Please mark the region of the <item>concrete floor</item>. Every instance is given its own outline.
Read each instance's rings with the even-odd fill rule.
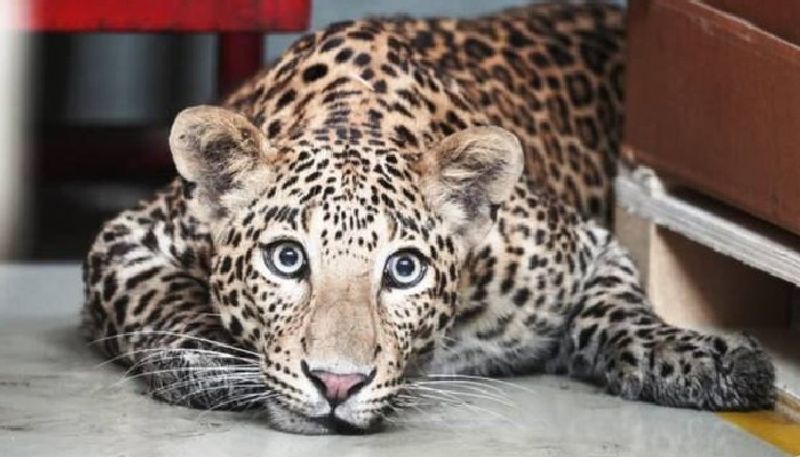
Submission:
[[[600,393],[596,388],[561,378],[540,376],[512,379],[513,385],[502,387],[514,407],[479,401],[468,407],[437,407],[404,415],[400,424],[391,424],[384,433],[368,436],[302,437],[270,431],[253,413],[204,412],[164,405],[142,395],[136,382],[120,382],[123,370],[113,365],[98,365],[103,361],[88,350],[75,328],[80,300],[80,276],[78,266],[37,265],[33,266],[0,266],[0,455],[9,457],[57,454],[62,457],[103,455],[138,456],[208,455],[265,456],[361,456],[456,455],[460,457],[495,455],[556,456],[784,456],[780,451],[709,413],[665,408],[620,400]]]

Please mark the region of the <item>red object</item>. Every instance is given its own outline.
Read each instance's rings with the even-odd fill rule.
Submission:
[[[82,0],[31,0],[31,13],[23,29],[36,32],[220,32],[218,86],[221,95],[227,92],[260,68],[263,48],[261,34],[268,32],[280,32],[301,31],[307,28],[310,10],[310,0]]]
[[[218,79],[219,94],[223,95],[259,69],[262,63],[263,33],[302,31],[307,29],[311,4],[310,0],[29,0],[30,16],[21,26],[23,30],[34,32],[73,32],[80,33],[103,32],[175,32],[180,33],[219,32]],[[137,128],[64,128],[40,133],[36,147],[39,172],[47,177],[59,179],[122,176],[140,173],[150,175],[154,172],[171,170],[170,155],[165,143],[166,133],[162,131]]]
[[[237,85],[248,77],[254,74],[261,68],[263,41],[261,33],[247,32],[230,32],[219,35],[218,71],[218,94],[225,94],[236,88]]]
[[[31,11],[29,23],[24,24],[24,28],[31,31],[50,32],[54,31],[67,32],[120,32],[124,31],[151,32],[173,31],[178,32],[277,32],[300,31],[307,27],[311,0],[31,0]]]

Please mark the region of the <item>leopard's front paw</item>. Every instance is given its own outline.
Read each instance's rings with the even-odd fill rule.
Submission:
[[[722,358],[724,370],[727,374],[726,378],[729,382],[731,394],[726,398],[722,398],[717,409],[761,409],[772,408],[774,401],[774,367],[768,355],[756,344],[755,348],[738,347],[731,351]]]
[[[627,344],[623,350],[617,351],[608,359],[606,369],[606,386],[609,392],[630,399],[650,401],[663,405],[713,410],[747,410],[769,408],[774,404],[774,369],[769,357],[753,338],[740,335],[712,336],[686,330],[680,330],[636,344]]]
[[[768,408],[774,404],[774,369],[769,357],[753,338],[740,335],[716,336],[692,334],[670,341],[660,342],[654,346],[647,372],[647,383],[650,387],[648,394],[657,403],[675,406],[714,410],[746,410]]]

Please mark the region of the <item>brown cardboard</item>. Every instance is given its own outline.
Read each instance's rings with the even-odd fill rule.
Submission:
[[[800,24],[800,2],[792,0],[707,0],[630,0],[629,5],[629,58],[627,81],[627,116],[624,146],[625,153],[686,185],[704,192],[794,232],[800,234]]]

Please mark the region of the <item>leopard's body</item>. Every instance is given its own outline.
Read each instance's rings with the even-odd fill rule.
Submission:
[[[605,228],[622,119],[624,37],[621,11],[609,5],[538,5],[475,20],[371,20],[337,24],[301,39],[273,66],[232,94],[221,108],[204,107],[187,110],[176,119],[170,143],[180,176],[156,197],[106,223],[86,259],[84,323],[91,336],[109,354],[144,371],[151,394],[180,405],[265,407],[275,428],[306,433],[370,430],[394,406],[410,372],[495,375],[533,370],[562,372],[599,382],[616,394],[661,404],[712,409],[764,408],[772,403],[772,365],[754,340],[740,336],[714,336],[670,326],[652,312],[632,261]],[[417,283],[399,286],[390,269],[398,255],[419,266]],[[302,273],[276,272],[276,264],[303,255]],[[287,244],[294,248],[287,258],[272,255]]]

